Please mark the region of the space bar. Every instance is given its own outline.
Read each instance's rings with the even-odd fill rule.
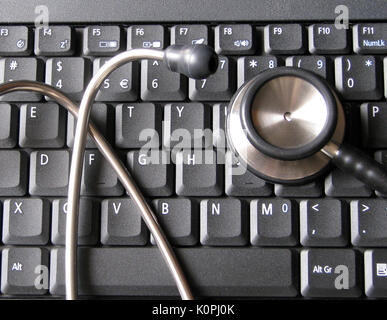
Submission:
[[[245,248],[178,248],[176,253],[188,278],[196,297],[229,297],[296,296],[298,289],[298,260],[295,253],[287,249]],[[83,295],[124,296],[178,296],[178,292],[171,276],[157,248],[129,248],[117,247],[113,248],[79,248],[79,294]],[[54,295],[64,295],[65,291],[64,274],[64,248],[56,248],[51,251],[50,293]]]

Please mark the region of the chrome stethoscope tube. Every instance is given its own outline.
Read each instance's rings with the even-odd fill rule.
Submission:
[[[77,295],[77,267],[75,263],[77,252],[77,238],[71,235],[77,234],[78,223],[78,219],[77,215],[79,207],[80,188],[82,173],[86,138],[92,104],[99,89],[102,83],[109,74],[122,65],[128,62],[143,59],[163,60],[164,56],[164,51],[148,49],[135,49],[118,54],[105,63],[93,77],[89,83],[82,98],[79,109],[74,142],[70,173],[68,193],[68,209],[69,215],[66,222],[66,283],[74,284],[66,288],[66,295],[68,299],[75,299]],[[110,149],[101,150],[106,159],[107,158],[118,175],[127,192],[135,202],[139,208],[146,224],[154,238],[157,245],[174,279],[183,300],[194,299],[181,267],[172,249],[158,223],[152,211],[137,186],[122,163],[114,156],[114,152]]]
[[[87,125],[89,133],[95,141],[98,148],[113,167],[120,180],[123,184],[127,192],[141,209],[142,214],[152,227],[151,231],[153,235],[158,241],[159,248],[163,253],[163,257],[168,257],[165,260],[178,286],[180,292],[183,299],[193,299],[190,289],[178,262],[153,213],[145,201],[133,180],[123,164],[117,157],[113,149],[91,121]],[[72,211],[68,210],[66,226],[66,299],[75,299],[77,296],[77,262],[78,210]],[[50,97],[64,107],[77,119],[79,112],[78,106],[65,95],[51,86],[42,83],[31,81],[15,81],[0,85],[0,95],[17,91],[30,91],[37,92]],[[79,193],[75,200],[79,199]],[[69,221],[71,223],[69,229]]]

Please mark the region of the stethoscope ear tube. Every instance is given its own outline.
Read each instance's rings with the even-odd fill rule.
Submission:
[[[383,194],[387,195],[387,171],[385,167],[370,157],[354,147],[347,144],[342,144],[333,155],[332,162],[343,171],[352,175],[367,185]]]

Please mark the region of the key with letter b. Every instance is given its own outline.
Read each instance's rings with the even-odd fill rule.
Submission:
[[[168,238],[172,244],[180,246],[191,246],[196,245],[198,238],[199,220],[198,207],[196,203],[190,199],[182,198],[177,199],[171,198],[166,198],[164,199],[157,199],[153,201],[155,209],[155,214],[157,215],[158,221],[165,231]],[[152,244],[156,244],[152,235],[151,240]]]

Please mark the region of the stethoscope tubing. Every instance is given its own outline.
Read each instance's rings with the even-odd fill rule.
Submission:
[[[66,222],[66,282],[76,284],[77,282],[77,266],[72,262],[76,261],[77,243],[77,238],[72,236],[77,233],[78,223],[77,213],[79,209],[80,188],[83,166],[85,146],[90,115],[91,108],[96,95],[101,85],[107,76],[116,69],[126,63],[142,59],[163,60],[165,51],[149,49],[134,49],[132,50],[123,52],[115,56],[105,63],[92,78],[89,83],[82,98],[79,109],[74,141],[70,172],[68,194],[68,209],[69,215]],[[159,225],[156,218],[139,189],[123,165],[116,157],[111,156],[115,154],[110,148],[108,152],[101,152],[109,161],[119,177],[123,177],[126,173],[125,179],[120,179],[127,192],[139,207],[142,217],[154,238],[157,245],[173,277],[179,292],[183,300],[192,300],[193,296],[187,280],[181,267],[167,239]],[[69,299],[75,299],[77,295],[77,286],[73,285],[66,288],[66,297]]]
[[[176,282],[183,282],[178,286],[183,287],[184,293],[183,299],[193,299],[187,282],[176,258],[151,209],[147,204],[142,196],[133,179],[125,167],[119,159],[110,145],[92,122],[88,122],[88,129],[89,133],[95,142],[99,150],[112,166],[121,182],[124,186],[128,194],[130,195],[137,205],[142,207],[142,214],[148,215],[148,220],[152,220],[153,231],[161,241],[162,248],[169,259],[165,259],[172,274],[179,274],[173,277]],[[68,209],[66,227],[66,252],[72,253],[66,256],[66,265],[65,269],[66,277],[65,283],[66,285],[66,299],[76,299],[78,294],[77,259],[78,211],[69,211]],[[76,118],[78,118],[79,110],[77,105],[63,93],[51,86],[42,83],[31,81],[15,81],[0,85],[0,95],[17,91],[33,91],[50,97],[64,107]],[[67,223],[71,219],[71,228],[68,228]],[[73,241],[67,241],[69,237]],[[67,246],[70,242],[71,246]],[[67,268],[70,264],[70,269]]]

